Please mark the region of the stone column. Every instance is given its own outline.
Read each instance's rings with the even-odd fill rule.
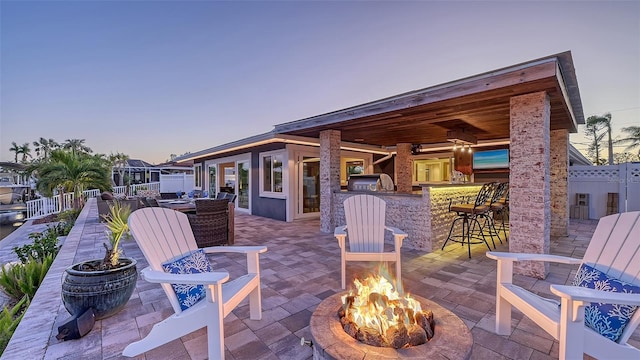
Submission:
[[[337,130],[325,130],[320,132],[320,230],[326,233],[330,233],[335,230],[334,215],[333,193],[340,190],[340,154],[341,132]]]
[[[550,131],[550,195],[551,203],[550,207],[551,213],[551,236],[563,237],[568,235],[569,211],[568,185],[569,147],[569,135],[568,130],[564,129]]]
[[[546,92],[538,92],[510,98],[510,224],[509,251],[519,253],[531,253],[548,254],[550,249],[550,225],[551,221],[550,202],[550,108],[549,99]],[[544,279],[548,271],[548,264],[541,262],[516,262],[514,271],[520,274]]]
[[[397,153],[395,161],[396,171],[396,177],[395,181],[397,188],[397,192],[404,193],[411,193],[412,189],[412,170],[411,151],[412,143],[400,143],[396,145]]]

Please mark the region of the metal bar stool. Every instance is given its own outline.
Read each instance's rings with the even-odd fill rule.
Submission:
[[[492,211],[494,211],[496,215],[500,216],[501,224],[499,229],[496,230],[499,232],[503,232],[506,241],[508,241],[509,219],[509,183],[506,183],[505,193],[501,199],[492,207]]]
[[[490,251],[491,248],[484,236],[483,228],[478,219],[478,214],[485,214],[490,211],[490,207],[486,204],[494,191],[495,183],[487,183],[482,186],[473,203],[453,204],[450,199],[449,211],[456,212],[457,215],[451,226],[449,234],[442,247],[443,250],[448,241],[459,242],[463,247],[465,243],[468,245],[469,258],[471,258],[471,244],[477,244],[484,243]],[[462,231],[460,235],[453,235],[454,229],[458,221],[462,221]],[[495,243],[493,240],[493,235],[489,232],[493,244],[495,249]]]
[[[507,193],[509,185],[510,184],[507,182],[496,184],[492,195],[486,203],[490,210],[485,213],[478,214],[478,217],[484,218],[484,224],[488,229],[489,233],[492,235],[496,235],[502,245],[502,241],[500,234],[495,225],[495,221],[494,216],[500,213],[504,210],[505,206],[505,202],[504,198]],[[502,229],[504,232],[504,222],[502,222]]]

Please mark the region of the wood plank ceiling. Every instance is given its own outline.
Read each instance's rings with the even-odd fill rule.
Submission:
[[[362,105],[351,108],[298,121],[277,125],[274,131],[278,133],[318,138],[320,131],[330,129],[340,130],[343,141],[355,142],[383,146],[394,146],[399,143],[433,144],[446,142],[447,130],[462,129],[473,134],[480,140],[491,140],[509,138],[510,132],[510,98],[514,96],[542,91],[546,91],[550,99],[551,113],[551,129],[568,129],[571,133],[576,131],[576,122],[580,123],[581,117],[576,121],[570,110],[559,66],[556,61],[546,61],[532,65],[461,80],[456,82]]]

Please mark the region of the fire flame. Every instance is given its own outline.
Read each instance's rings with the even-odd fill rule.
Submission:
[[[405,326],[416,323],[412,314],[422,311],[420,303],[416,300],[408,295],[401,297],[390,282],[384,277],[377,275],[371,275],[362,281],[357,279],[354,281],[355,289],[355,294],[353,289],[346,295],[342,296],[342,302],[345,311],[351,314],[353,321],[359,328],[366,327],[375,329],[381,334],[385,334],[390,327],[398,327],[403,323]]]

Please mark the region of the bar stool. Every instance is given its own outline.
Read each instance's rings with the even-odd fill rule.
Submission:
[[[509,229],[509,225],[508,221],[509,217],[509,183],[507,183],[504,196],[492,207],[492,211],[494,211],[496,215],[500,215],[501,224],[499,229],[497,229],[498,232],[503,231],[506,241],[508,241],[508,236],[507,232]]]
[[[448,241],[459,242],[463,247],[465,243],[468,245],[468,253],[470,259],[471,257],[471,244],[477,244],[484,243],[490,251],[491,248],[484,236],[483,228],[478,219],[479,214],[485,214],[491,210],[487,203],[494,191],[495,183],[487,183],[482,186],[473,203],[453,204],[450,199],[449,211],[456,212],[456,217],[451,226],[449,234],[442,247],[443,250]],[[455,227],[458,221],[462,221],[462,231],[460,235],[452,235]],[[495,243],[493,240],[493,234],[489,231],[492,242],[495,249]]]
[[[505,208],[505,196],[508,191],[509,185],[508,181],[503,183],[498,183],[495,187],[492,195],[489,201],[486,202],[486,204],[489,208],[489,212],[478,214],[478,217],[484,218],[484,224],[488,229],[489,233],[496,236],[502,245],[502,239],[500,238],[500,234],[495,225],[495,221],[494,216],[503,212]],[[504,220],[502,223],[502,231],[504,231]]]

